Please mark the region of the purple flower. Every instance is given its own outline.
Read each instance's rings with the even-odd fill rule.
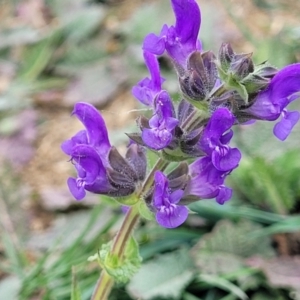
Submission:
[[[84,198],[86,194],[85,190],[91,191],[91,192],[99,194],[107,194],[110,189],[110,185],[106,175],[106,170],[98,154],[95,149],[90,146],[81,144],[83,145],[78,145],[73,148],[71,158],[72,162],[74,163],[77,170],[77,178],[70,177],[67,182],[70,191],[76,200],[80,200]]]
[[[142,135],[143,142],[151,149],[159,150],[164,148],[169,145],[172,140],[174,128],[178,125],[179,121],[173,117],[175,114],[173,105],[171,99],[166,91],[162,91],[157,97],[154,104],[155,108],[155,113],[149,121],[150,128],[143,128]]]
[[[193,198],[197,197],[199,199],[206,199],[215,198],[219,204],[224,204],[224,202],[230,199],[232,195],[232,190],[224,185],[225,178],[228,174],[228,172],[217,170],[211,161],[210,157],[205,157],[196,160],[191,164],[189,166],[189,171],[190,179],[185,189],[183,199],[188,200],[192,196]]]
[[[185,69],[186,65],[186,61],[188,57],[193,51],[202,49],[198,40],[198,33],[200,28],[201,18],[199,8],[195,0],[172,0],[172,5],[176,18],[176,22],[175,26],[168,27],[167,25],[164,25],[159,36],[152,33],[147,36],[144,41],[143,49],[160,56],[166,50],[174,62]]]
[[[82,122],[86,129],[79,132],[69,140],[65,141],[61,146],[62,150],[67,154],[71,156],[71,159],[75,166],[78,175],[76,179],[72,177],[68,179],[68,185],[71,192],[75,199],[80,200],[85,197],[85,189],[96,193],[105,194],[109,191],[110,185],[107,178],[105,168],[108,164],[107,158],[109,150],[111,148],[105,123],[102,117],[96,109],[91,104],[79,102],[81,103],[76,103],[72,114],[74,115]]]
[[[167,177],[160,171],[156,171],[154,178],[154,186],[153,201],[153,205],[156,210],[156,219],[159,224],[164,227],[169,228],[174,228],[179,226],[187,219],[188,215],[188,211],[187,207],[181,205],[177,205],[183,195],[184,191],[180,190],[171,191]]]
[[[134,193],[138,182],[144,180],[146,172],[146,158],[143,148],[135,144],[130,144],[127,150],[125,159],[120,155],[116,148],[111,146],[108,137],[106,126],[102,117],[95,107],[86,103],[77,103],[73,112],[86,128],[70,139],[64,142],[61,147],[64,152],[71,156],[71,160],[74,164],[77,171],[77,178],[72,177],[68,179],[68,184],[70,191],[76,200],[80,200],[84,198],[86,194],[86,190],[98,194],[103,194],[115,197],[123,197]]]
[[[200,140],[200,147],[207,155],[211,157],[211,160],[216,169],[222,171],[230,171],[237,167],[241,158],[241,152],[236,148],[230,148],[228,144],[233,136],[233,131],[230,129],[234,123],[235,119],[231,112],[226,108],[218,108],[213,114],[204,129],[202,136]]]
[[[285,140],[299,119],[299,112],[288,112],[285,108],[293,101],[299,98],[299,95],[295,95],[295,93],[300,92],[300,63],[287,66],[278,72],[272,79],[267,88],[259,93],[250,107],[242,111],[244,113],[249,116],[249,115],[256,119],[272,121],[277,119],[282,115],[282,120],[274,126],[274,135],[281,140]]]
[[[61,146],[62,149],[66,154],[71,155],[73,150],[76,145],[83,144],[88,145],[94,148],[102,159],[104,164],[107,165],[107,156],[111,146],[108,138],[108,134],[106,126],[104,120],[95,107],[87,103],[80,102],[75,105],[72,115],[74,115],[82,122],[85,127],[85,130],[82,130],[69,140],[65,141]]]
[[[143,51],[145,62],[149,71],[151,75],[151,79],[145,78],[137,83],[132,89],[132,94],[143,104],[148,106],[152,106],[155,98],[157,94],[161,91],[161,87],[164,80],[160,75],[159,65],[156,56],[151,53],[147,51]]]

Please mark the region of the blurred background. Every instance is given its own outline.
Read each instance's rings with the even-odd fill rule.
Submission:
[[[168,0],[0,0],[0,299],[10,300],[21,299],[70,299],[72,277],[76,279],[84,299],[89,299],[99,274],[98,263],[87,262],[87,258],[96,253],[102,243],[106,242],[114,236],[123,217],[117,205],[108,199],[90,194],[80,204],[74,200],[67,189],[66,180],[74,171],[72,165],[60,149],[60,144],[83,127],[71,114],[73,106],[78,100],[94,104],[102,113],[108,125],[111,143],[120,148],[125,147],[127,140],[124,132],[136,132],[135,118],[145,110],[131,95],[131,86],[148,74],[142,59],[141,43],[148,32],[158,33],[164,23],[172,24],[174,17]],[[254,125],[236,128],[234,142],[243,152],[242,165],[229,176],[227,184],[234,188],[234,198],[221,207],[212,200],[199,202],[190,206],[193,213],[182,227],[171,230],[161,228],[153,222],[141,222],[135,233],[144,261],[141,271],[128,284],[115,286],[110,300],[145,299],[220,300],[251,299],[255,300],[276,299],[300,299],[300,127],[299,123],[285,142],[278,141],[272,134],[273,124],[258,123]],[[205,50],[217,51],[222,42],[231,42],[236,52],[253,52],[256,64],[267,60],[279,68],[300,60],[300,1],[288,0],[199,0],[202,16],[200,35]],[[164,86],[175,98],[179,98],[175,73],[168,60],[162,56],[160,63],[163,75],[167,80]],[[299,102],[292,105],[299,110]]]

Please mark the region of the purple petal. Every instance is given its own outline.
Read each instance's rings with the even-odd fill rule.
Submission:
[[[293,112],[285,112],[283,117],[280,122],[277,123],[274,127],[273,132],[276,137],[282,141],[283,141],[287,138],[290,133],[292,129],[296,124],[299,120],[300,116],[299,112],[295,111]]]
[[[152,105],[153,101],[153,92],[148,87],[150,83],[151,80],[149,78],[145,78],[137,83],[134,87],[133,85],[132,92],[133,96],[137,99],[142,103],[147,106],[148,106]]]
[[[156,56],[149,52],[145,51],[144,52],[144,57],[146,65],[151,75],[153,90],[158,91],[162,90],[161,89],[161,84],[164,80],[160,75],[160,71],[158,61],[156,57]]]
[[[229,130],[234,123],[235,118],[229,110],[225,108],[219,108],[214,112],[205,128],[202,136],[200,142],[200,146],[203,151],[210,155],[213,149],[220,144],[220,140],[224,139],[226,141],[231,138],[230,134],[222,138],[222,135],[228,130]]]
[[[223,144],[228,144],[232,138],[233,136],[233,130],[229,130],[229,131],[222,136],[221,135],[220,142]]]
[[[148,34],[145,38],[143,44],[143,50],[149,51],[150,52],[156,55],[161,55],[164,53],[165,49],[165,39],[162,37],[164,34],[168,29],[167,25],[164,25],[160,36],[158,36],[152,33]]]
[[[75,105],[73,114],[75,114],[79,120],[83,123],[86,128],[88,135],[89,144],[96,147],[99,153],[107,153],[111,146],[108,139],[108,135],[105,123],[102,117],[95,107],[87,103],[80,102]]]
[[[224,180],[224,173],[216,169],[212,163],[209,157],[206,157],[198,159],[189,166],[189,174],[191,178],[185,190],[185,195],[194,195],[200,198],[205,199],[214,198],[219,192],[219,186],[223,184]]]
[[[239,163],[241,158],[241,154],[239,150],[236,148],[232,148],[234,149],[229,149],[224,153],[221,152],[223,151],[216,151],[216,150],[212,152],[212,161],[214,165],[218,170],[223,171],[228,171],[232,170],[237,167]]]
[[[88,144],[88,142],[87,135],[85,130],[81,130],[73,137],[69,140],[67,140],[62,143],[61,148],[62,149],[64,153],[71,156],[73,149],[76,145],[81,144]]]
[[[175,27],[171,26],[168,30],[166,42],[166,49],[169,54],[175,62],[184,67],[186,66],[186,62],[189,55],[199,47],[199,43],[197,39],[201,21],[200,12],[199,8],[197,4],[194,0],[172,0],[172,4],[173,8],[176,18],[176,23]]]
[[[181,199],[184,193],[184,191],[182,190],[176,190],[170,195],[169,199],[171,204],[177,204]]]
[[[190,50],[194,50],[197,42],[198,33],[199,33],[201,19],[199,6],[197,5],[196,1],[192,0],[172,0],[172,4],[173,8],[176,18],[176,22],[175,29],[177,33],[180,38],[180,42],[186,45],[187,48],[193,48]]]
[[[86,175],[85,180],[86,184],[93,184],[98,176],[104,176],[106,175],[106,171],[99,156],[96,151],[92,147],[85,145],[79,145],[74,148],[72,155],[72,158],[80,167],[86,171]]]
[[[156,171],[154,175],[154,181],[155,187],[153,197],[154,201],[154,205],[155,207],[159,207],[164,205],[163,198],[164,200],[164,192],[165,194],[167,187],[168,189],[168,184],[167,177],[160,171]]]
[[[173,117],[175,116],[175,113],[173,103],[169,95],[166,91],[163,90],[163,91],[159,93],[159,94],[155,100],[155,110],[160,116],[164,118]]]
[[[259,93],[255,100],[254,104],[249,108],[244,111],[247,112],[261,119],[270,121],[275,120],[279,117],[282,111],[294,98],[290,97],[295,93],[300,91],[300,63],[287,66],[281,70],[274,76],[269,85],[268,88]]]
[[[85,187],[81,185],[77,185],[77,180],[74,178],[69,178],[67,181],[68,186],[71,193],[74,197],[77,200],[81,200],[85,197],[86,193],[84,188]]]
[[[147,51],[144,51],[144,56],[145,62],[149,71],[151,75],[151,79],[147,78],[146,78],[142,80],[136,85],[132,88],[132,92],[135,97],[144,104],[150,106],[148,105],[153,105],[154,100],[156,96],[161,90],[161,86],[164,80],[160,75],[159,65],[157,59],[155,55]]]
[[[219,193],[216,198],[216,201],[220,204],[222,205],[232,197],[232,189],[231,189],[227,187],[223,186],[222,188],[221,186]]]
[[[168,146],[172,140],[172,135],[169,131],[165,130],[161,130],[159,131],[155,129],[144,129],[142,133],[142,138],[144,143],[150,148],[156,150],[160,150]]]
[[[156,219],[158,223],[162,226],[166,228],[174,228],[179,226],[184,223],[188,216],[188,211],[187,207],[174,205],[170,211],[162,209],[162,210],[157,212],[156,215]]]

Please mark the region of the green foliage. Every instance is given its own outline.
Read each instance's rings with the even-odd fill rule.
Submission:
[[[133,277],[128,286],[128,291],[133,297],[140,298],[147,300],[159,296],[169,299],[179,299],[183,290],[193,278],[193,263],[186,250],[187,249],[181,249],[183,250],[168,254],[162,255],[146,263],[144,263],[138,273]]]
[[[201,274],[198,278],[199,280],[204,282],[212,286],[218,287],[225,290],[229,291],[232,294],[236,296],[240,299],[244,300],[249,299],[248,297],[240,288],[233,284],[229,281],[223,278],[211,275]]]
[[[230,221],[225,220],[219,222],[215,227],[212,232],[204,236],[203,237],[198,244],[199,250],[209,252],[216,252],[229,253],[243,257],[249,257],[253,255],[258,254],[268,257],[273,256],[274,252],[271,247],[269,238],[265,238],[249,239],[249,234],[252,232],[261,228],[260,224],[256,224],[248,221],[242,221],[236,224],[231,223]],[[226,243],[223,243],[225,239]]]
[[[101,267],[106,270],[107,273],[115,280],[120,283],[124,283],[128,282],[133,275],[137,272],[140,266],[142,259],[139,254],[139,248],[136,240],[131,236],[126,245],[125,254],[124,252],[124,257],[119,257],[111,252],[111,247],[112,243],[111,242],[102,245],[98,255],[95,255],[88,260],[92,261],[94,257],[97,259]]]
[[[77,278],[75,272],[75,268],[73,268],[72,271],[72,285],[71,296],[71,300],[82,300],[80,290],[78,285]]]
[[[247,201],[260,208],[282,214],[286,214],[293,209],[300,194],[300,178],[296,175],[299,170],[299,154],[294,151],[281,156],[269,162],[261,157],[244,157],[239,167],[231,177],[231,181],[236,189]]]

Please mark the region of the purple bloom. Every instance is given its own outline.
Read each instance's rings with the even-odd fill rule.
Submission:
[[[106,174],[106,170],[97,152],[90,146],[81,144],[74,147],[72,153],[72,162],[74,162],[78,174],[77,178],[69,178],[67,182],[70,190],[75,199],[80,200],[84,198],[86,193],[85,190],[87,190],[99,194],[107,194],[110,188],[110,185],[107,178]]]
[[[153,117],[149,120],[149,124],[150,128],[143,128],[142,135],[143,142],[150,148],[157,150],[162,149],[169,145],[172,140],[174,128],[178,125],[179,121],[173,117],[175,114],[173,105],[171,99],[166,91],[162,91],[157,97],[154,104],[155,108],[155,113]]]
[[[61,147],[64,152],[71,156],[71,160],[74,164],[77,171],[77,178],[72,177],[68,179],[68,184],[70,191],[76,200],[80,200],[84,198],[86,194],[86,190],[98,194],[110,195],[114,197],[121,197],[130,195],[135,191],[137,183],[144,180],[146,172],[146,159],[144,151],[141,147],[135,144],[130,145],[126,153],[126,158],[124,158],[118,153],[117,149],[111,146],[108,137],[106,126],[102,117],[95,107],[86,103],[76,103],[73,114],[84,124],[86,129],[81,131],[69,140],[64,142]]]
[[[161,91],[161,87],[164,80],[160,75],[159,65],[156,56],[151,53],[147,51],[143,51],[145,62],[149,71],[151,75],[151,79],[145,78],[137,83],[132,89],[132,93],[139,101],[148,106],[152,106],[155,98],[157,94]]]
[[[188,215],[188,209],[184,206],[177,204],[183,196],[184,190],[179,190],[171,191],[167,177],[160,171],[156,171],[154,178],[154,183],[153,204],[156,211],[156,219],[159,224],[164,227],[169,228],[174,228],[179,226],[187,219]]]
[[[107,129],[104,120],[95,107],[87,103],[80,102],[75,105],[72,115],[74,115],[82,122],[86,129],[81,131],[69,140],[65,141],[61,146],[62,149],[66,154],[71,155],[73,150],[76,145],[83,144],[88,145],[94,148],[102,159],[104,164],[107,165],[107,155],[111,147],[108,137]]]
[[[241,152],[236,148],[230,148],[228,144],[233,136],[233,131],[230,129],[234,123],[235,119],[231,112],[226,108],[219,108],[214,112],[209,121],[204,129],[202,136],[200,140],[200,147],[207,155],[211,157],[211,160],[216,169],[222,171],[230,171],[237,167],[241,158]]]
[[[259,93],[253,103],[250,107],[242,111],[244,113],[251,116],[256,119],[272,121],[277,119],[282,115],[282,120],[274,126],[274,135],[283,141],[288,136],[292,129],[299,119],[299,112],[288,112],[285,108],[293,101],[300,97],[294,94],[300,91],[300,63],[287,66],[278,72],[272,79],[267,88]]]
[[[232,194],[232,190],[224,186],[224,182],[225,178],[228,174],[228,172],[221,171],[216,169],[211,161],[210,157],[206,157],[195,160],[192,164],[189,165],[189,171],[190,179],[185,189],[183,199],[188,199],[190,195],[199,199],[206,199],[215,198],[219,204],[224,204],[224,202],[230,199]]]
[[[185,69],[188,56],[195,50],[200,50],[201,48],[198,38],[198,33],[200,28],[201,18],[199,8],[195,0],[172,0],[172,5],[176,18],[176,22],[175,26],[168,27],[167,25],[164,25],[159,36],[152,33],[147,36],[144,41],[143,49],[160,56],[166,50],[174,62]]]
[[[74,108],[73,113],[83,124],[86,129],[79,132],[69,140],[65,141],[61,146],[62,150],[67,154],[71,156],[71,160],[75,163],[75,167],[78,174],[77,178],[68,178],[68,184],[70,191],[75,198],[75,199],[80,200],[85,197],[85,189],[97,193],[104,194],[108,192],[110,186],[106,174],[106,170],[105,168],[108,164],[107,159],[108,153],[111,147],[105,123],[102,117],[96,109],[91,105],[87,103],[77,103]]]

